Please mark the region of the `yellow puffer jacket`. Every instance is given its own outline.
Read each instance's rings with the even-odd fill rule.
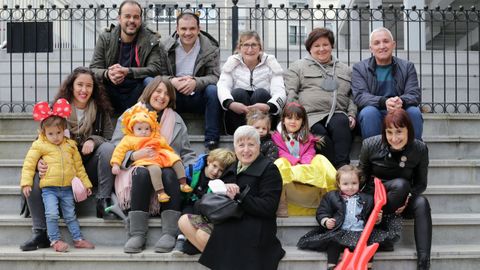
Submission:
[[[56,186],[58,187],[71,186],[72,179],[76,176],[80,178],[85,187],[91,189],[92,185],[84,168],[80,154],[78,151],[75,141],[70,139],[65,139],[60,145],[56,145],[49,142],[44,135],[40,135],[38,139],[34,141],[25,158],[22,170],[21,183],[20,182],[21,187],[33,185],[33,180],[38,160],[42,158],[48,166],[48,169],[46,173],[40,180],[40,188]]]

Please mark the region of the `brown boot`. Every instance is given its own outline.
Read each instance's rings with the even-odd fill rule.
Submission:
[[[276,213],[277,217],[284,218],[288,217],[288,206],[287,202],[285,189],[282,189],[282,191],[279,203],[278,208]]]

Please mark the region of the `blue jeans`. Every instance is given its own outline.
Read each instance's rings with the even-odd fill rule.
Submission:
[[[180,113],[184,112],[204,114],[205,116],[205,143],[212,141],[218,142],[220,135],[220,121],[221,109],[219,99],[218,101],[217,89],[216,85],[209,85],[201,91],[197,91],[192,95],[187,96],[179,93],[176,94],[176,111]]]
[[[72,188],[70,187],[46,187],[42,188],[42,197],[45,208],[45,212],[47,227],[47,232],[50,242],[61,240],[61,236],[58,224],[59,216],[58,206],[60,205],[64,220],[72,236],[72,240],[81,240],[82,237],[79,224],[75,214],[75,209]]]
[[[381,110],[375,107],[371,106],[367,106],[360,111],[358,115],[358,120],[360,125],[362,137],[365,139],[366,138],[381,134],[382,130],[382,123],[384,118],[388,111],[385,110]],[[419,108],[415,106],[411,106],[405,109],[405,110],[409,116],[413,126],[415,138],[421,140],[423,131],[423,118]]]

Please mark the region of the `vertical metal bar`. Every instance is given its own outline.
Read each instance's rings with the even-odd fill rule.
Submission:
[[[25,111],[25,65],[25,39],[26,35],[25,20],[25,9],[21,9],[22,19],[22,30],[23,35],[22,40],[22,46],[23,50],[22,51],[22,81],[21,86],[22,84],[22,103],[20,107],[22,108],[22,112]]]
[[[406,22],[407,28],[406,30],[407,34],[407,39],[406,43],[407,55],[407,59],[410,60],[410,37],[409,33],[410,25],[410,12],[412,12],[411,8],[410,10],[406,10],[407,18],[406,17],[407,23]],[[403,42],[405,43],[405,41]],[[405,44],[404,45],[405,48]]]
[[[444,112],[447,112],[446,93],[447,90],[446,79],[446,35],[444,31],[443,36],[443,80],[444,80],[443,102]],[[442,19],[443,29],[445,29],[446,25],[446,21],[445,10],[443,10],[442,13]],[[432,76],[434,75],[433,73]]]
[[[86,62],[86,53],[85,55],[86,47],[85,49],[86,41],[86,26],[85,22],[86,22],[85,18],[86,14],[86,9],[84,8],[82,8],[82,19],[83,23],[82,36],[82,42],[83,46],[82,57],[83,58],[82,65],[85,66]]]
[[[10,49],[11,47],[10,60],[10,97],[9,112],[13,112],[13,47],[11,44]],[[10,9],[10,26],[11,26],[8,32],[8,36],[10,36],[13,38],[10,40],[13,40],[14,33],[13,28],[13,9]]]
[[[301,36],[302,30],[301,32],[302,20],[302,8],[298,7],[298,41],[298,45],[299,59],[301,59],[302,53],[302,47]]]
[[[359,61],[363,60],[362,59],[362,13],[362,9],[360,8],[358,9],[359,15]],[[368,21],[367,24],[368,26]]]
[[[454,22],[454,39],[455,43],[454,48],[454,57],[455,81],[455,112],[458,112],[458,83],[457,76],[458,74],[457,65],[457,23],[456,18],[457,20],[457,16],[456,12],[458,11],[453,11],[454,17],[453,16]]]
[[[286,41],[287,47],[287,52],[286,50],[287,58],[287,68],[289,67],[290,63],[290,45],[289,34],[290,30],[289,25],[290,18],[289,17],[289,9],[287,6],[286,11],[286,31],[287,43]]]
[[[46,78],[47,82],[47,100],[50,101],[50,89],[49,85],[50,79],[50,54],[51,53],[47,53],[47,68],[46,66],[47,74]],[[50,19],[50,11],[47,11],[47,18],[46,16],[47,22],[47,26]],[[47,37],[51,36],[50,35],[49,30],[50,32],[50,28],[48,27],[47,27]],[[50,51],[50,42],[47,42],[47,44],[48,52]],[[52,34],[53,36],[53,33]]]
[[[34,102],[35,104],[38,100],[38,84],[37,75],[38,77],[37,68],[37,49],[35,44],[34,62],[34,97]],[[37,14],[36,11],[34,17],[35,19],[35,30],[36,30],[38,20]],[[36,9],[34,10],[37,11]]]
[[[276,58],[278,59],[278,54],[277,41],[278,43],[277,36],[278,32],[277,27],[277,9],[275,8],[273,9],[274,15],[273,13],[274,19],[274,34],[275,32],[274,39],[274,45],[275,43],[274,49],[274,53]]]
[[[232,53],[234,52],[238,41],[239,31],[239,24],[238,20],[239,20],[238,14],[239,12],[237,4],[237,0],[235,0],[231,2],[233,2],[232,11],[232,43],[231,45]]]
[[[434,48],[433,44],[434,44],[433,36],[434,14],[432,10],[430,10],[430,29],[432,29],[432,31],[430,31],[430,38],[431,42],[430,42],[431,66],[431,89],[432,105],[431,112],[435,113],[435,93],[434,88],[435,90],[434,76],[435,72],[434,71]]]
[[[418,23],[419,29],[419,46],[418,50],[419,58],[419,70],[420,78],[419,83],[420,91],[423,91],[422,84],[423,81],[422,72],[423,65],[422,60],[422,30],[421,32],[422,26],[422,15],[423,11],[421,10],[417,10],[418,14],[419,24]]]
[[[468,11],[465,11],[466,21],[466,44],[467,42],[466,51],[466,58],[467,70],[466,74],[467,78],[466,79],[467,87],[466,92],[467,90],[467,98],[466,103],[467,101],[466,108],[466,112],[470,112],[470,85],[469,81],[470,83],[469,60],[469,15]]]
[[[336,28],[335,35],[335,40],[337,41],[335,45],[336,49],[336,57],[338,60],[339,56],[338,42],[339,30],[338,32],[339,24],[339,9],[337,8],[335,8],[335,22]]]
[[[61,84],[62,80],[62,59],[62,49],[63,45],[62,36],[62,9],[60,9],[59,12],[59,46],[58,44],[59,50],[59,85]]]
[[[70,71],[73,71],[73,60],[74,62],[73,55],[73,34],[74,36],[73,27],[73,9],[71,8],[69,8],[69,13],[70,31],[70,67]],[[84,48],[83,49],[84,51]]]

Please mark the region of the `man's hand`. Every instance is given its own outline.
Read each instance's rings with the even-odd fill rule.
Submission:
[[[127,75],[129,70],[128,68],[124,67],[119,64],[115,64],[111,66],[110,66],[107,71],[108,77],[113,84],[118,85],[122,83]]]
[[[387,111],[390,111],[396,109],[401,109],[403,105],[403,101],[398,96],[396,97],[392,97],[387,99],[386,101],[386,105]]]
[[[87,155],[93,152],[94,147],[94,143],[93,140],[90,139],[88,140],[84,143],[81,151],[83,155]]]
[[[232,102],[229,107],[228,109],[231,110],[237,114],[244,114],[248,113],[249,110],[247,106],[242,103],[238,102]]]
[[[182,94],[187,96],[192,94],[196,88],[196,81],[193,77],[187,76],[183,76],[181,77],[176,77],[172,79],[171,80],[172,84],[178,92]]]

